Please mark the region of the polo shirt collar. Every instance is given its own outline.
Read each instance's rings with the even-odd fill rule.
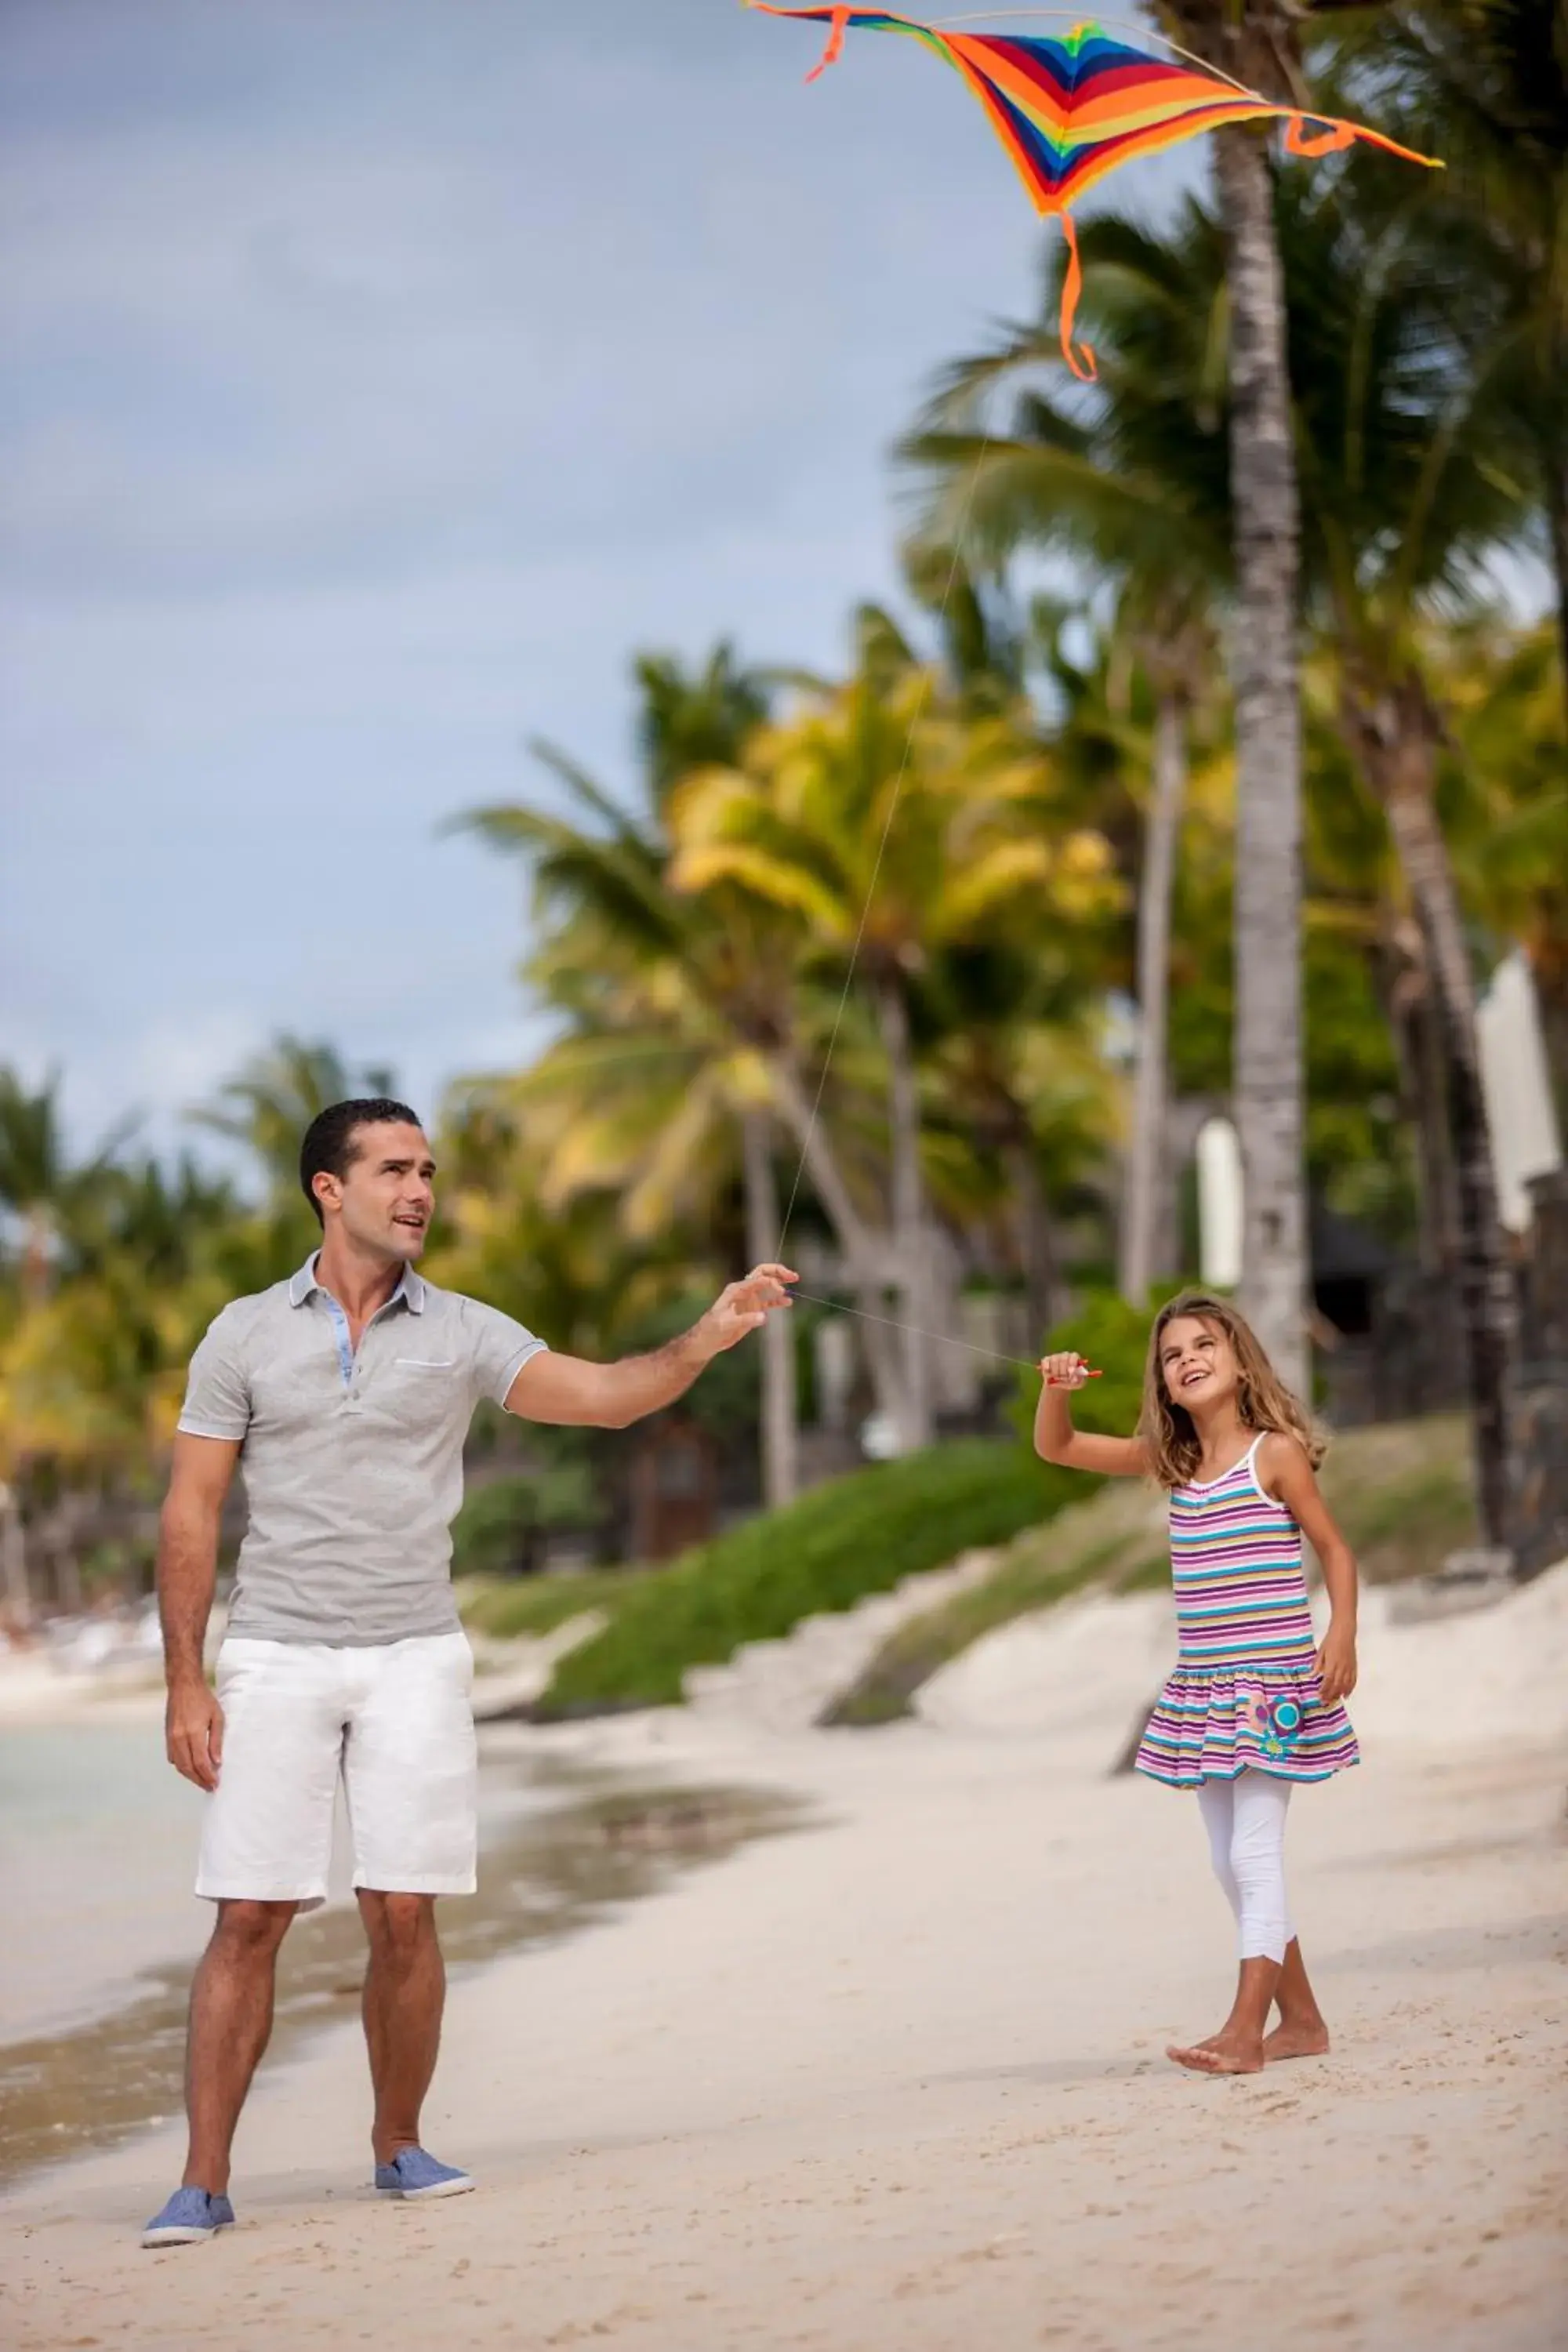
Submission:
[[[398,1284],[386,1304],[391,1307],[401,1301],[414,1314],[421,1314],[425,1307],[426,1285],[412,1266],[406,1265]],[[291,1278],[289,1286],[289,1302],[293,1308],[302,1307],[317,1291],[323,1291],[317,1276],[319,1252],[313,1254]]]

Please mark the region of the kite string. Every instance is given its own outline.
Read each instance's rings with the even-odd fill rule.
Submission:
[[[847,1306],[837,1300],[811,1294],[791,1287],[791,1301],[818,1305],[900,1331],[910,1332],[940,1344],[957,1347],[993,1361],[1037,1372],[1040,1367],[1037,1360],[1019,1359],[949,1334],[932,1332],[894,1318],[877,1315],[858,1307]]]
[[[911,717],[850,954],[848,969],[839,1000],[781,1228],[776,1256],[781,1259],[815,1134],[832,1057],[851,990],[879,874],[907,774],[914,736],[930,693],[930,667],[922,671],[919,695]],[[1038,1373],[1038,1361],[1017,1358],[945,1333],[936,1333],[904,1321],[792,1287],[791,1298],[824,1307],[942,1345],[955,1346],[991,1361]],[[993,438],[987,429],[971,468],[954,531],[952,557],[935,619],[939,629],[944,618],[962,559],[963,538],[980,472]]]
[[[776,1255],[781,1258],[815,1137],[830,1066],[852,988],[879,876],[907,775],[915,734],[930,694],[931,668],[923,666],[916,698],[851,950],[847,974],[835,1015],[781,1227]],[[953,536],[953,552],[936,614],[936,629],[941,630],[962,560],[963,538],[981,468],[989,449],[992,436],[987,429],[970,471]]]

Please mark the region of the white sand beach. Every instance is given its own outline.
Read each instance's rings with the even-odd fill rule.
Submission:
[[[1237,2081],[1196,2079],[1166,2064],[1163,2043],[1217,2024],[1232,1979],[1230,1921],[1208,1874],[1195,1806],[1143,1782],[1105,1777],[1161,1641],[1151,1603],[1096,1601],[995,1634],[930,1686],[920,1720],[872,1734],[763,1730],[728,1708],[707,1707],[488,1739],[700,1780],[795,1790],[816,1808],[816,1825],[752,1844],[577,1936],[498,1963],[457,1990],[426,2137],[479,2173],[479,2194],[422,2210],[379,2203],[367,2189],[366,2097],[357,2031],[336,2027],[260,2081],[241,2131],[234,2189],[241,2226],[214,2245],[149,2256],[133,2234],[178,2175],[174,2129],[33,2180],[0,2207],[7,2352],[85,2345],[232,2347],[395,2342],[442,2347],[620,2346],[632,2352],[798,2347],[837,2352],[1194,2351],[1545,2352],[1568,2338],[1568,1568],[1477,1615],[1403,1626],[1371,1595],[1358,1715],[1363,1768],[1295,1800],[1289,1846],[1296,1911],[1336,2038],[1333,2054]]]

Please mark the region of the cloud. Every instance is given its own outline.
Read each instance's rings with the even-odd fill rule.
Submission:
[[[890,246],[887,139],[868,142],[842,92],[806,106],[772,28],[723,12],[721,38],[634,47],[606,63],[579,16],[574,44],[527,9],[510,12],[510,40],[487,40],[488,73],[420,80],[407,9],[377,10],[380,66],[367,94],[339,72],[340,112],[274,88],[271,109],[210,119],[199,79],[189,110],[29,138],[24,121],[4,170],[29,226],[0,263],[0,303],[14,352],[0,564],[48,589],[213,594],[269,580],[362,579],[571,544],[605,556],[710,504],[744,499],[776,519],[798,457],[814,446],[895,429],[878,332],[907,348],[922,252],[962,257],[952,283],[978,282],[961,235],[975,186],[925,173],[900,184]],[[941,82],[894,59],[888,89],[913,95],[915,121],[938,114],[996,185],[1005,168]],[[1022,256],[1031,234],[1020,205],[992,243]]]
[[[83,1126],[132,1100],[160,1108],[284,1026],[394,1065],[424,1098],[483,1052],[526,1050],[527,1017],[513,979],[525,926],[518,871],[438,828],[456,810],[531,789],[521,742],[545,732],[625,789],[631,772],[630,654],[650,643],[696,656],[723,633],[758,658],[832,662],[854,597],[895,591],[895,511],[885,452],[940,362],[1034,299],[1038,233],[979,111],[925,57],[888,42],[804,90],[812,37],[708,0],[275,0],[246,9],[191,0],[10,0],[0,33],[0,760],[11,782],[0,852],[0,990],[26,1011],[27,1051],[64,1057]]]

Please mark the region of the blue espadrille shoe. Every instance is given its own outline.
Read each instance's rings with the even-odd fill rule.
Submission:
[[[200,2187],[181,2187],[169,2199],[163,2209],[142,2230],[140,2244],[147,2249],[202,2242],[214,2237],[220,2230],[235,2226],[235,2213],[226,2194],[211,2195]]]
[[[375,2166],[374,2185],[378,2192],[408,2200],[438,2199],[464,2194],[476,2187],[471,2175],[440,2162],[418,2146],[401,2150],[390,2163]]]

